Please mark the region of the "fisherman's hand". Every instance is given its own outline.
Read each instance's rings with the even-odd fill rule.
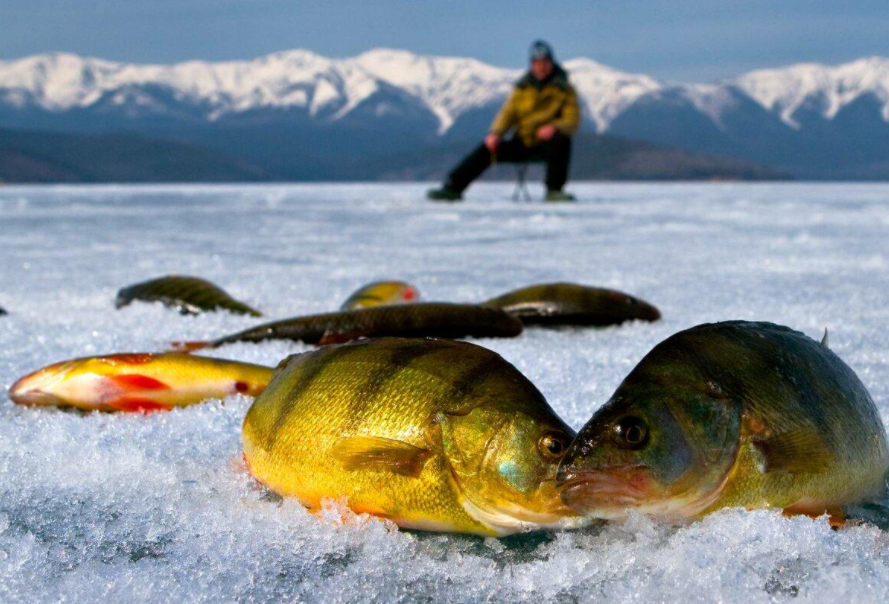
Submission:
[[[489,133],[484,140],[484,144],[491,153],[495,153],[501,141],[501,137],[497,134],[493,133]]]
[[[551,124],[547,124],[542,126],[537,129],[536,134],[537,138],[542,141],[548,141],[552,139],[555,134],[557,130],[555,126]]]

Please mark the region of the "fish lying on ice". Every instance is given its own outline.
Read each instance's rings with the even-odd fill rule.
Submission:
[[[628,510],[666,517],[695,517],[723,507],[779,508],[791,513],[818,515],[826,512],[841,520],[844,506],[875,497],[885,488],[889,465],[886,432],[872,399],[854,372],[826,346],[786,327],[766,323],[735,321],[702,325],[673,335],[650,351],[632,371],[609,400],[580,431],[561,462],[558,478],[564,502],[579,512],[601,518],[623,517]]]
[[[603,326],[619,324],[630,320],[657,321],[662,317],[660,311],[649,303],[619,291],[570,283],[550,283],[529,286],[512,291],[482,303],[485,306],[501,309],[518,318],[526,325],[562,325]]]
[[[341,310],[346,310],[386,305],[412,303],[419,301],[419,290],[411,284],[401,281],[378,281],[364,285],[352,294],[341,306]]]
[[[181,349],[194,350],[237,342],[259,342],[271,339],[284,339],[322,345],[343,342],[364,337],[398,336],[403,337],[436,337],[453,339],[467,337],[515,337],[522,332],[522,323],[501,310],[472,305],[429,302],[404,305],[382,306],[299,317],[264,324],[207,342],[186,342],[173,345]]]
[[[272,368],[257,365],[178,353],[132,353],[75,359],[51,365],[21,378],[10,388],[9,397],[14,403],[36,406],[72,407],[87,411],[156,411],[195,404],[211,398],[221,398],[238,393],[255,396],[262,392],[272,376]]]
[[[189,276],[170,275],[129,286],[120,290],[116,298],[116,308],[121,308],[137,300],[148,302],[160,302],[169,307],[177,309],[183,314],[199,314],[206,311],[226,310],[233,313],[254,316],[262,316],[259,311],[233,298],[226,292],[212,283],[203,279]]]
[[[352,510],[391,519],[400,526],[425,530],[500,535],[547,527],[574,526],[584,521],[562,504],[554,485],[557,464],[574,433],[552,410],[541,394],[520,372],[494,352],[472,344],[438,340],[386,338],[329,347],[294,356],[282,362],[271,384],[251,405],[242,427],[245,458],[253,476],[279,495],[295,497],[308,508],[318,509],[323,497],[344,498]]]

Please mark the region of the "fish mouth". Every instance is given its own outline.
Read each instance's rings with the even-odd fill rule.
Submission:
[[[15,404],[34,406],[60,405],[62,400],[49,392],[54,386],[63,380],[66,374],[64,363],[57,366],[51,366],[24,376],[11,385],[7,395]]]
[[[61,399],[36,387],[31,386],[23,379],[13,384],[10,388],[8,394],[9,398],[16,404],[30,406],[51,406],[61,404]]]
[[[612,518],[616,515],[615,511],[638,507],[651,500],[652,494],[652,484],[650,478],[641,466],[609,471],[594,471],[568,472],[562,475],[557,483],[562,502],[571,509],[581,514],[602,518]]]
[[[640,314],[642,319],[653,322],[661,319],[662,315],[660,311],[655,307],[646,304]]]
[[[462,503],[463,508],[473,519],[486,525],[501,536],[522,532],[547,529],[556,529],[577,528],[587,524],[588,520],[567,507],[557,498],[553,504],[541,510],[532,510],[517,504],[503,505],[490,505],[465,498]]]

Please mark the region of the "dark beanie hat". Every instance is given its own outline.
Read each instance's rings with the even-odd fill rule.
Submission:
[[[530,46],[530,57],[531,61],[544,59],[554,61],[555,59],[552,47],[546,42],[542,40],[537,40]]]

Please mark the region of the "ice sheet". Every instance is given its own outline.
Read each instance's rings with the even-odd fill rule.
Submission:
[[[583,424],[645,352],[670,334],[699,323],[730,318],[781,322],[818,338],[828,326],[832,348],[856,370],[889,421],[889,185],[761,185],[717,184],[575,185],[578,205],[512,204],[508,184],[474,187],[463,205],[439,205],[423,202],[421,185],[335,185],[219,187],[0,188],[0,303],[11,315],[0,318],[0,385],[47,363],[75,356],[160,349],[172,340],[208,338],[251,325],[254,320],[222,313],[187,318],[158,305],[137,304],[115,312],[114,293],[123,285],[173,272],[208,278],[273,318],[335,309],[352,290],[372,279],[397,278],[415,282],[428,300],[475,301],[538,281],[568,280],[623,289],[660,306],[664,321],[600,330],[530,330],[516,340],[482,340],[520,368],[575,429]],[[15,407],[0,393],[0,602],[428,601],[861,602],[889,601],[889,535],[871,526],[831,530],[825,521],[729,510],[680,528],[641,519],[574,532],[516,537],[503,541],[407,532],[372,519],[351,518],[333,503],[321,522],[291,501],[276,500],[255,487],[240,465],[240,424],[250,400],[240,397],[148,417],[74,414]],[[227,346],[218,355],[270,364],[303,346],[278,342]]]

